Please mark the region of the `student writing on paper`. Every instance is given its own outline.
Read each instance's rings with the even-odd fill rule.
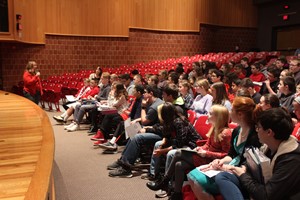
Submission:
[[[208,122],[212,124],[211,128],[207,134],[209,139],[207,141],[203,146],[197,147],[193,149],[194,151],[177,150],[172,150],[175,155],[172,155],[173,158],[168,162],[169,151],[167,155],[167,160],[165,170],[165,175],[163,180],[152,182],[147,183],[148,187],[153,190],[163,189],[167,187],[169,180],[175,175],[174,189],[175,193],[174,192],[173,196],[178,196],[182,195],[181,190],[184,180],[186,173],[191,170],[200,165],[203,165],[209,163],[217,158],[222,158],[227,155],[230,146],[231,130],[228,126],[229,117],[229,113],[227,108],[223,106],[219,105],[213,105],[210,110],[208,114]],[[150,171],[154,174],[155,178],[158,174],[158,166],[152,166],[153,162],[151,162]]]
[[[271,160],[272,177],[264,184],[257,181],[247,172],[245,167],[232,167],[228,169],[235,174],[221,174],[217,175],[216,181],[224,198],[233,200],[244,199],[243,194],[247,193],[252,198],[256,200],[285,200],[300,199],[300,193],[299,189],[300,181],[299,171],[300,165],[300,148],[299,144],[294,137],[290,136],[294,127],[291,118],[287,112],[281,108],[274,108],[263,112],[258,118],[258,120],[256,128],[260,142],[266,144],[268,148],[265,153]]]
[[[217,159],[213,160],[210,164],[211,168],[217,170],[226,171],[229,166],[240,166],[246,160],[243,156],[246,147],[253,146],[260,147],[261,145],[259,142],[257,134],[255,130],[255,125],[253,117],[257,114],[255,109],[256,105],[252,99],[247,97],[236,97],[233,102],[232,107],[230,114],[231,120],[240,125],[233,130],[231,139],[230,144],[230,149],[227,156],[221,159]],[[212,198],[211,194],[212,195],[219,194],[219,190],[215,183],[215,179],[207,177],[196,168],[187,175],[192,187],[192,189],[198,199],[203,199]]]

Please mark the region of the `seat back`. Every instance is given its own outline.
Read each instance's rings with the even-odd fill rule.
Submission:
[[[208,116],[204,115],[202,116],[200,116],[196,121],[194,125],[195,128],[198,133],[202,138],[202,139],[206,140],[207,138],[207,136],[206,135],[211,127],[211,126],[212,125],[207,122]]]
[[[194,124],[196,119],[196,113],[192,110],[188,110],[187,113],[189,122],[192,124]]]

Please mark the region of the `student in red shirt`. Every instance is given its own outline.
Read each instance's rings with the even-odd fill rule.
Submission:
[[[243,79],[246,77],[244,73],[243,72],[243,65],[239,64],[236,64],[234,67],[234,72],[237,74],[238,78],[242,80]]]
[[[299,96],[295,98],[293,102],[294,112],[297,118],[298,119],[294,119],[293,117],[293,120],[295,124],[294,131],[293,129],[292,135],[297,138],[298,142],[300,139],[300,121],[299,123],[300,117],[300,96]]]
[[[257,63],[255,63],[251,65],[251,71],[252,73],[249,78],[252,80],[255,85],[255,89],[257,93],[258,92],[260,91],[260,87],[256,84],[259,84],[260,82],[261,86],[264,80],[265,82],[265,77],[263,73],[260,72],[260,65]]]
[[[23,91],[24,97],[36,103],[37,104],[39,103],[42,92],[41,84],[40,79],[40,73],[41,72],[37,71],[37,65],[35,61],[29,61],[27,64],[26,69],[23,75],[24,86]]]

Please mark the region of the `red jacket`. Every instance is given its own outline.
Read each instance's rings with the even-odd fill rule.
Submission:
[[[91,89],[91,90],[86,93],[86,94],[81,97],[82,99],[86,99],[88,96],[92,96],[93,97],[98,94],[100,89],[98,88],[100,87],[96,86],[92,88]]]
[[[23,90],[31,94],[31,95],[35,95],[36,93],[36,91],[40,91],[41,87],[40,86],[40,80],[38,76],[32,74],[27,71],[25,71],[23,75],[24,86]]]

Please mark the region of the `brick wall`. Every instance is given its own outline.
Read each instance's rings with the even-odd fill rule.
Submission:
[[[4,42],[0,43],[0,58],[2,69],[3,89],[9,92],[13,85],[18,83],[22,78],[23,71],[28,60],[34,60],[38,63],[43,79],[51,75],[59,75],[66,72],[76,72],[82,69],[93,69],[98,65],[116,67],[123,65],[141,62],[148,62],[154,60],[162,60],[173,57],[190,56],[201,53],[224,51],[233,51],[237,38],[239,39],[241,50],[247,50],[255,45],[256,39],[256,29],[222,27],[209,25],[201,25],[200,33],[172,32],[151,31],[135,29],[130,29],[129,38],[93,37],[65,36],[60,36],[46,35],[46,40],[45,45],[38,45]]]

